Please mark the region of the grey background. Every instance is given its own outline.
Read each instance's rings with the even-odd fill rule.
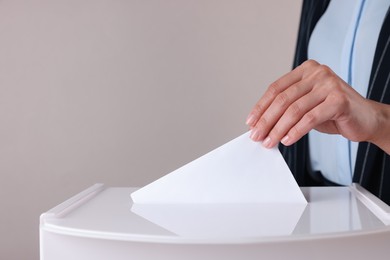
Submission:
[[[110,186],[142,186],[188,162],[246,131],[245,120],[247,114],[267,85],[290,69],[295,45],[301,1],[271,0],[80,0],[1,0],[0,5],[0,174],[1,178],[0,201],[0,259],[39,259],[39,215],[54,206],[95,183],[100,182]]]

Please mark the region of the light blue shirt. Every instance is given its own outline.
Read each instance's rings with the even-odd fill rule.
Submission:
[[[329,5],[326,11],[317,24],[310,39],[308,50],[308,57],[328,66],[340,77],[354,88],[358,92],[363,96],[366,96],[377,41],[384,18],[390,4],[390,0],[332,0]],[[343,185],[351,185],[358,147],[358,143],[350,141],[339,135],[333,135],[325,134],[314,130],[309,133],[309,145],[312,169],[316,171],[321,171],[324,177],[333,182]]]

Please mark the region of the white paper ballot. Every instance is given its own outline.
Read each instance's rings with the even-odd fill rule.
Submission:
[[[248,132],[237,138],[151,183],[131,194],[132,199],[135,204],[184,204],[225,203],[307,203],[303,195],[278,149],[266,149],[260,144],[251,140]]]

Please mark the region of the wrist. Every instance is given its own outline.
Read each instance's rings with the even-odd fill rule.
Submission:
[[[388,154],[390,154],[390,105],[374,102],[374,108],[376,112],[375,116],[377,125],[376,129],[373,134],[372,139],[371,137],[368,141],[374,144],[383,150]]]

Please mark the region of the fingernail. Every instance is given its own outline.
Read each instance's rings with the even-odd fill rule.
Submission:
[[[267,137],[266,137],[262,143],[263,146],[267,148],[271,147],[269,146],[271,142],[271,138],[269,136]]]
[[[259,137],[259,133],[258,129],[254,128],[251,133],[250,136],[250,137],[253,141],[257,141],[258,137]]]
[[[289,142],[289,137],[287,134],[286,136],[282,138],[281,142],[282,144],[287,146],[287,145],[291,144]]]
[[[255,116],[251,114],[247,117],[246,123],[249,127],[250,126],[254,124],[255,120]]]

